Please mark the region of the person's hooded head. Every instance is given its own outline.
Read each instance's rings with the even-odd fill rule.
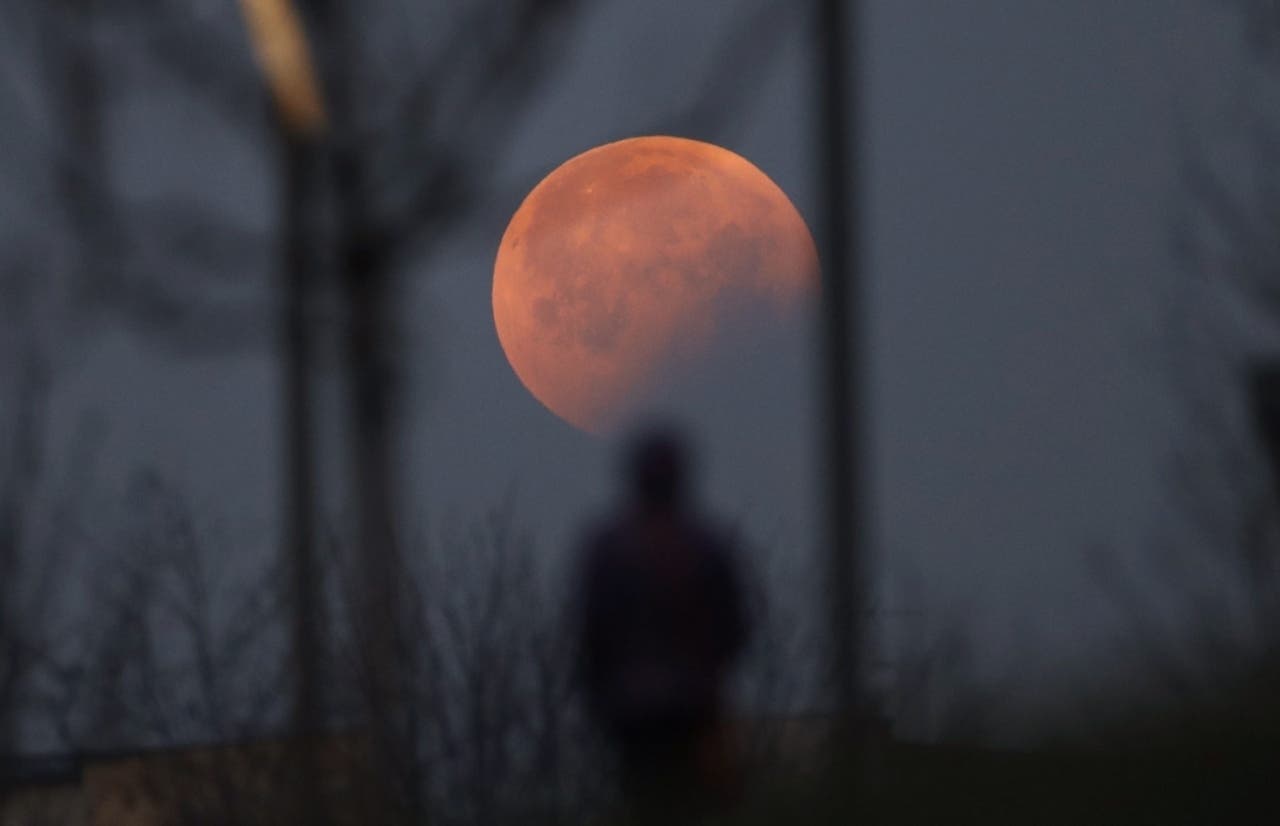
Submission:
[[[669,425],[655,425],[644,429],[633,439],[628,449],[626,469],[634,498],[644,508],[654,510],[673,509],[682,505],[687,497],[691,473],[691,460],[688,447],[679,430]]]

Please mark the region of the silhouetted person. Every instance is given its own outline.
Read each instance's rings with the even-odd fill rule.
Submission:
[[[673,429],[652,429],[642,434],[629,449],[626,464],[631,498],[614,516],[591,531],[581,552],[578,602],[579,676],[592,712],[619,748],[626,787],[635,802],[667,804],[710,798],[717,759],[726,674],[746,643],[748,623],[734,551],[725,535],[700,518],[689,502],[690,467],[685,445]]]

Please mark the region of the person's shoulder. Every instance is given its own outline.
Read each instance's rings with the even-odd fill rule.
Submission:
[[[736,555],[736,549],[738,545],[737,532],[733,526],[713,516],[701,515],[690,521],[689,526],[697,540],[697,544],[707,552],[719,558],[729,561]]]
[[[578,548],[578,554],[581,560],[588,563],[598,561],[609,555],[618,544],[619,538],[625,529],[622,518],[617,513],[604,513],[592,518],[586,525],[580,536]]]

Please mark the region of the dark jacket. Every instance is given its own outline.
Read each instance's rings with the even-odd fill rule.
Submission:
[[[605,523],[590,534],[580,552],[578,594],[578,677],[594,713],[608,724],[622,725],[654,718],[714,715],[720,706],[725,674],[747,642],[749,626],[734,549],[723,534],[689,515],[632,513]]]

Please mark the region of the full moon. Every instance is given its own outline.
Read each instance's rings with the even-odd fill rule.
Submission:
[[[729,335],[791,320],[818,288],[818,265],[815,244],[799,212],[776,184],[742,156],[712,144],[675,137],[649,135],[597,146],[561,164],[532,190],[514,214],[500,242],[494,269],[492,301],[496,333],[512,369],[532,395],[559,417],[587,432],[604,433],[636,411],[673,372],[690,373]]]

